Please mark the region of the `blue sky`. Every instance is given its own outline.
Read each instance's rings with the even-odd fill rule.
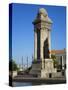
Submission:
[[[12,56],[14,60],[16,60],[17,63],[21,63],[22,56],[23,56],[24,62],[25,64],[26,62],[27,55],[29,59],[29,63],[30,63],[32,59],[31,59],[34,52],[34,28],[32,22],[35,18],[37,14],[39,8],[45,8],[47,10],[48,14],[48,15],[51,19],[53,22],[51,33],[51,49],[62,49],[66,48],[66,20],[65,22],[66,18],[66,8],[62,6],[57,6],[59,7],[55,6],[39,5],[18,4],[13,4],[12,13]]]

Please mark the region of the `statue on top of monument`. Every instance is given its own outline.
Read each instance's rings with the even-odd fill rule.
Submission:
[[[38,11],[37,15],[34,21],[33,20],[33,24],[35,24],[40,21],[44,21],[50,24],[52,24],[53,23],[51,19],[48,17],[48,13],[47,13],[46,9],[42,8],[41,7]]]
[[[44,8],[40,8],[38,12],[38,14],[43,15],[45,17],[48,15],[46,10]]]

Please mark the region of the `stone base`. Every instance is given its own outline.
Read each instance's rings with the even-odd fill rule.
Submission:
[[[46,59],[44,60],[41,61],[43,62],[39,61],[38,61],[32,64],[32,68],[30,72],[30,74],[32,74],[37,77],[44,78],[49,78],[54,77],[54,73],[56,73],[56,69],[54,69],[53,64],[53,60],[51,59]]]
[[[53,65],[53,60],[51,59],[45,59],[45,63],[42,63],[42,64],[41,77],[42,78],[50,78],[54,77],[54,75],[56,72],[56,70]]]
[[[34,75],[32,76],[40,77],[41,72],[41,68],[42,64],[41,61],[35,61],[37,62],[33,62],[32,65],[32,69],[30,70],[30,74]]]

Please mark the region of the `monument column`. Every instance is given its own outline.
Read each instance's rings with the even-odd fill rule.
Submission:
[[[51,59],[51,38],[50,31],[49,29],[49,34],[48,39],[49,37],[48,41],[49,39],[49,56]]]
[[[49,19],[47,11],[43,8],[39,9],[39,10],[36,17],[33,22],[34,28],[34,58],[36,61],[37,62],[33,62],[31,71],[29,72],[32,74],[34,74],[38,76],[38,77],[45,78],[43,77],[48,78],[49,78],[50,75],[55,72],[53,65],[53,59],[52,61],[50,53],[51,47],[50,38],[51,26],[52,22],[50,18]]]
[[[39,60],[43,60],[49,58],[51,58],[50,51],[51,49],[50,38],[51,26],[52,22],[50,18],[49,18],[46,10],[42,8],[40,9],[39,10],[37,16],[33,23],[34,25],[34,30],[35,28],[34,32],[35,36],[34,34],[34,58],[38,60],[39,58]]]
[[[34,33],[34,60],[37,60],[37,32],[35,28]]]
[[[61,67],[62,65],[62,70],[64,70],[64,59],[62,55],[62,63]]]

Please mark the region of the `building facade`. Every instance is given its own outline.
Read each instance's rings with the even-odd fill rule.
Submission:
[[[51,50],[51,54],[56,56],[57,68],[57,70],[65,70],[66,68],[66,50],[64,49],[62,50]]]

